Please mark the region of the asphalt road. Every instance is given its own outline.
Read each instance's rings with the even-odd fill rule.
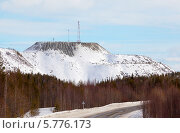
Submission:
[[[119,118],[123,115],[130,113],[134,111],[142,109],[142,105],[138,105],[138,106],[127,107],[113,110],[101,113],[95,114],[90,116],[84,117],[87,118]]]

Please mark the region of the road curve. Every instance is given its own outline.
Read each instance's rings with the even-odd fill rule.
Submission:
[[[89,116],[84,117],[86,118],[119,118],[124,115],[132,112],[135,111],[142,109],[142,105],[138,105],[136,106],[126,107],[122,108],[109,111],[101,113],[94,114]]]
[[[143,102],[141,101],[138,101],[134,102],[130,102],[118,103],[114,103],[100,107],[89,108],[81,109],[70,110],[58,112],[48,114],[41,116],[38,117],[41,118],[127,118],[132,116],[133,117],[142,117],[142,108]]]

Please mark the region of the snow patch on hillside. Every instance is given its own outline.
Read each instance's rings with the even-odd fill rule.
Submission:
[[[17,51],[12,49],[8,49],[0,48],[0,54],[2,59],[3,65],[4,68],[5,66],[5,70],[8,71],[17,71],[17,69],[21,69],[19,70],[23,72],[24,73],[28,73],[35,72],[37,71],[33,69],[33,65],[28,62],[22,55],[21,53],[17,52]]]

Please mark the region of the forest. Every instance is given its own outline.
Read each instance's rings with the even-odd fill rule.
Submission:
[[[0,118],[13,118],[22,117],[26,112],[31,111],[32,116],[37,114],[39,112],[35,111],[39,108],[55,107],[56,111],[60,111],[76,109],[82,109],[82,101],[85,101],[87,108],[102,106],[112,103],[126,102],[133,101],[145,101],[143,105],[143,118],[173,118],[180,117],[180,73],[175,73],[164,75],[155,75],[148,77],[136,77],[132,76],[114,80],[110,79],[97,83],[91,83],[89,82],[85,84],[81,83],[75,85],[74,83],[63,81],[51,76],[38,74],[24,74],[19,71],[15,72],[4,72],[2,68],[0,70]]]

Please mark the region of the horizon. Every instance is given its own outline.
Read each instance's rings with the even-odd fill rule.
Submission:
[[[56,40],[67,41],[69,40],[74,42],[78,40],[77,36],[78,28],[78,21],[80,21],[81,29],[81,41],[86,42],[96,42],[109,51],[114,54],[131,54],[148,56],[157,61],[166,64],[176,71],[180,71],[180,56],[179,52],[180,48],[180,21],[179,16],[180,14],[179,1],[165,0],[157,0],[145,1],[139,0],[129,1],[115,0],[112,2],[105,0],[101,0],[97,1],[93,0],[51,0],[1,0],[0,5],[0,47],[5,48],[13,48],[18,51],[22,51],[33,45],[33,44],[39,40],[49,41]]]

